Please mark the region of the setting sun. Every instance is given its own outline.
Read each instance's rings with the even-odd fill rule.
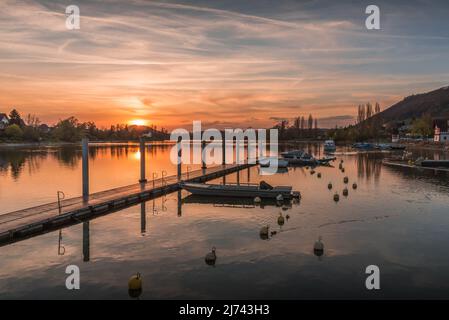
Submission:
[[[142,119],[133,119],[135,120],[131,120],[130,123],[132,125],[143,126],[147,124],[147,121]]]

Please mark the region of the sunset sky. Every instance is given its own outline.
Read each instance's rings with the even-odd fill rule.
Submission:
[[[82,121],[94,120],[101,127],[138,120],[170,129],[185,126],[190,127],[193,120],[202,120],[207,127],[267,127],[282,119],[311,113],[320,119],[320,126],[328,127],[353,123],[357,104],[379,101],[383,109],[408,95],[432,90],[449,84],[449,5],[448,1],[300,1],[286,0],[114,1],[20,1],[0,0],[0,113],[15,107],[23,114],[32,113],[50,125],[73,114]],[[365,7],[370,4],[379,5],[381,12],[381,30],[366,30],[365,25]],[[71,4],[78,5],[81,11],[81,30],[67,30],[65,24],[65,7]]]

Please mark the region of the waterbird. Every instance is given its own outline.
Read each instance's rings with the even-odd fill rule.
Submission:
[[[352,186],[353,189],[357,189],[357,183],[354,182]]]
[[[328,187],[329,190],[332,189],[332,183],[329,182]]]
[[[348,189],[346,188],[343,189],[343,194],[345,197],[348,196]]]
[[[345,172],[345,168],[343,168],[340,170],[344,173]]]
[[[320,178],[321,178],[321,173],[317,173],[317,177]]]
[[[343,183],[348,183],[349,180],[347,176],[345,176],[343,180],[345,182]]]
[[[216,259],[217,259],[216,254],[216,248],[214,247],[212,247],[212,251],[208,253],[205,257],[205,260],[206,264],[211,265],[215,265]]]
[[[289,220],[290,217],[288,213],[286,216],[286,220]]]

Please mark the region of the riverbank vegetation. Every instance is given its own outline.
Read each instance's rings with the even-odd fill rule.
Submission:
[[[46,141],[77,142],[86,137],[94,141],[131,141],[138,140],[142,135],[149,140],[164,140],[169,138],[167,131],[163,128],[159,130],[153,126],[141,126],[122,124],[113,125],[108,128],[98,128],[94,122],[80,122],[76,117],[71,117],[58,121],[58,123],[52,127],[42,123],[35,115],[27,115],[24,119],[16,109],[13,109],[8,116],[8,123],[4,125],[0,132],[0,142],[16,143],[19,142],[39,142]]]

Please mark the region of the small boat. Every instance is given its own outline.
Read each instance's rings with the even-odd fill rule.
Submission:
[[[286,168],[288,165],[288,161],[283,159],[279,159],[276,157],[265,157],[267,158],[263,158],[259,159],[259,165],[262,167],[270,167],[270,164],[275,162],[277,159],[277,167],[280,168]]]
[[[324,143],[324,151],[327,152],[332,152],[336,150],[336,146],[334,140],[326,140]]]
[[[360,143],[356,143],[352,145],[353,148],[358,149],[365,149],[363,150],[369,149],[373,149],[374,147],[374,145],[370,143],[366,143],[358,142]]]
[[[252,198],[256,197],[276,199],[282,197],[283,199],[300,198],[300,193],[292,191],[292,186],[279,186],[273,187],[263,181],[259,184],[227,184],[225,185],[215,184],[193,183],[183,182],[182,181],[179,186],[195,195],[211,196]]]
[[[302,150],[290,150],[292,151],[282,152],[281,155],[284,159],[296,158],[300,158],[306,153]]]
[[[295,156],[287,158],[285,158],[288,162],[289,164],[296,165],[306,165],[313,166],[318,164],[317,160],[312,156],[310,154],[304,153],[300,156]]]

